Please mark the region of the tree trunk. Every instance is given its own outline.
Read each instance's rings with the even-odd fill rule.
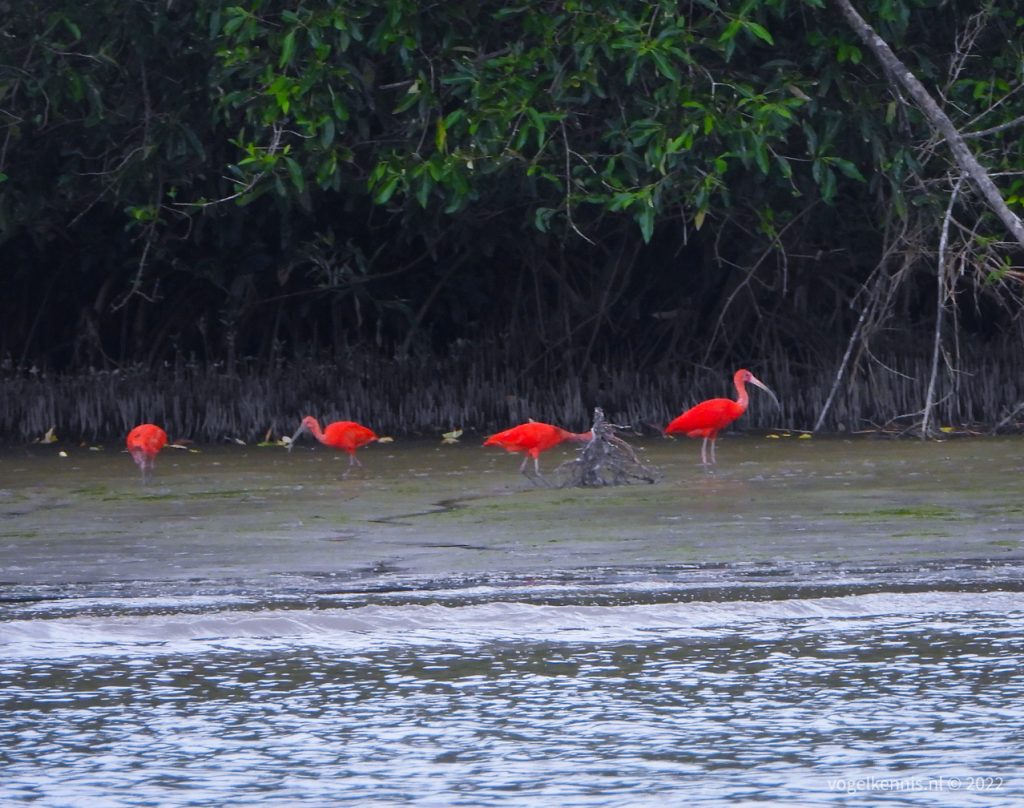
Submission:
[[[1018,243],[1024,248],[1024,223],[1008,208],[995,184],[967,146],[963,137],[921,83],[900,60],[888,45],[858,13],[849,0],[834,0],[836,5],[859,37],[879,60],[892,80],[906,89],[934,129],[948,143],[956,162],[967,175],[986,203],[1001,220]]]

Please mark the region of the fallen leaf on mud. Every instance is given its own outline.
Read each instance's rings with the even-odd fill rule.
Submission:
[[[463,429],[457,429],[446,433],[442,433],[442,442],[446,444],[453,444],[458,442],[463,433]]]

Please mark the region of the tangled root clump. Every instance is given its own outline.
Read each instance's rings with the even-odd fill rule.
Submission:
[[[617,432],[629,427],[607,423],[602,409],[598,406],[594,412],[591,440],[584,445],[577,458],[563,463],[555,470],[559,487],[599,487],[639,483],[654,484],[662,479],[662,471],[640,460],[635,451]]]

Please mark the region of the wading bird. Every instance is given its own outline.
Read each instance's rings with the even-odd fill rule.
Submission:
[[[778,407],[778,400],[771,390],[746,369],[740,369],[735,372],[733,379],[738,395],[737,400],[718,398],[703,401],[674,419],[664,430],[665,434],[682,433],[692,438],[703,437],[701,456],[703,465],[708,466],[707,450],[708,440],[711,444],[711,464],[715,464],[715,444],[719,432],[744,414],[748,406],[749,399],[745,384],[749,383],[767,392]]]
[[[287,446],[290,452],[295,441],[303,432],[308,431],[320,442],[325,445],[348,452],[350,458],[349,465],[362,465],[356,456],[356,450],[380,438],[370,429],[358,423],[351,421],[340,421],[329,423],[323,431],[314,416],[305,416]]]
[[[539,422],[531,421],[487,437],[483,446],[500,446],[510,452],[524,452],[525,456],[519,470],[528,477],[526,469],[529,458],[533,457],[535,474],[540,477],[539,464],[539,455],[567,440],[582,442],[592,440],[592,432],[573,433],[556,426]]]
[[[155,458],[161,449],[167,444],[168,440],[166,432],[158,426],[149,423],[136,426],[128,434],[126,440],[126,446],[133,459],[142,472],[143,483],[149,482],[155,463]]]

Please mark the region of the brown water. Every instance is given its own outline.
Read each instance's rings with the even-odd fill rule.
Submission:
[[[319,448],[224,447],[162,453],[153,484],[143,487],[128,456],[112,448],[39,446],[0,453],[0,661],[1,803],[36,800],[52,805],[334,804],[343,799],[369,804],[643,805],[655,800],[720,804],[751,800],[809,805],[894,799],[902,804],[1014,804],[1024,800],[1021,619],[1024,614],[1024,500],[1020,499],[1024,440],[963,439],[946,442],[730,437],[720,441],[717,471],[699,467],[699,442],[641,442],[645,459],[666,472],[661,484],[594,490],[536,488],[516,472],[519,458],[475,445],[408,442],[371,446],[360,453],[365,468],[346,475],[347,459]],[[569,449],[543,456],[546,470],[572,455]]]

